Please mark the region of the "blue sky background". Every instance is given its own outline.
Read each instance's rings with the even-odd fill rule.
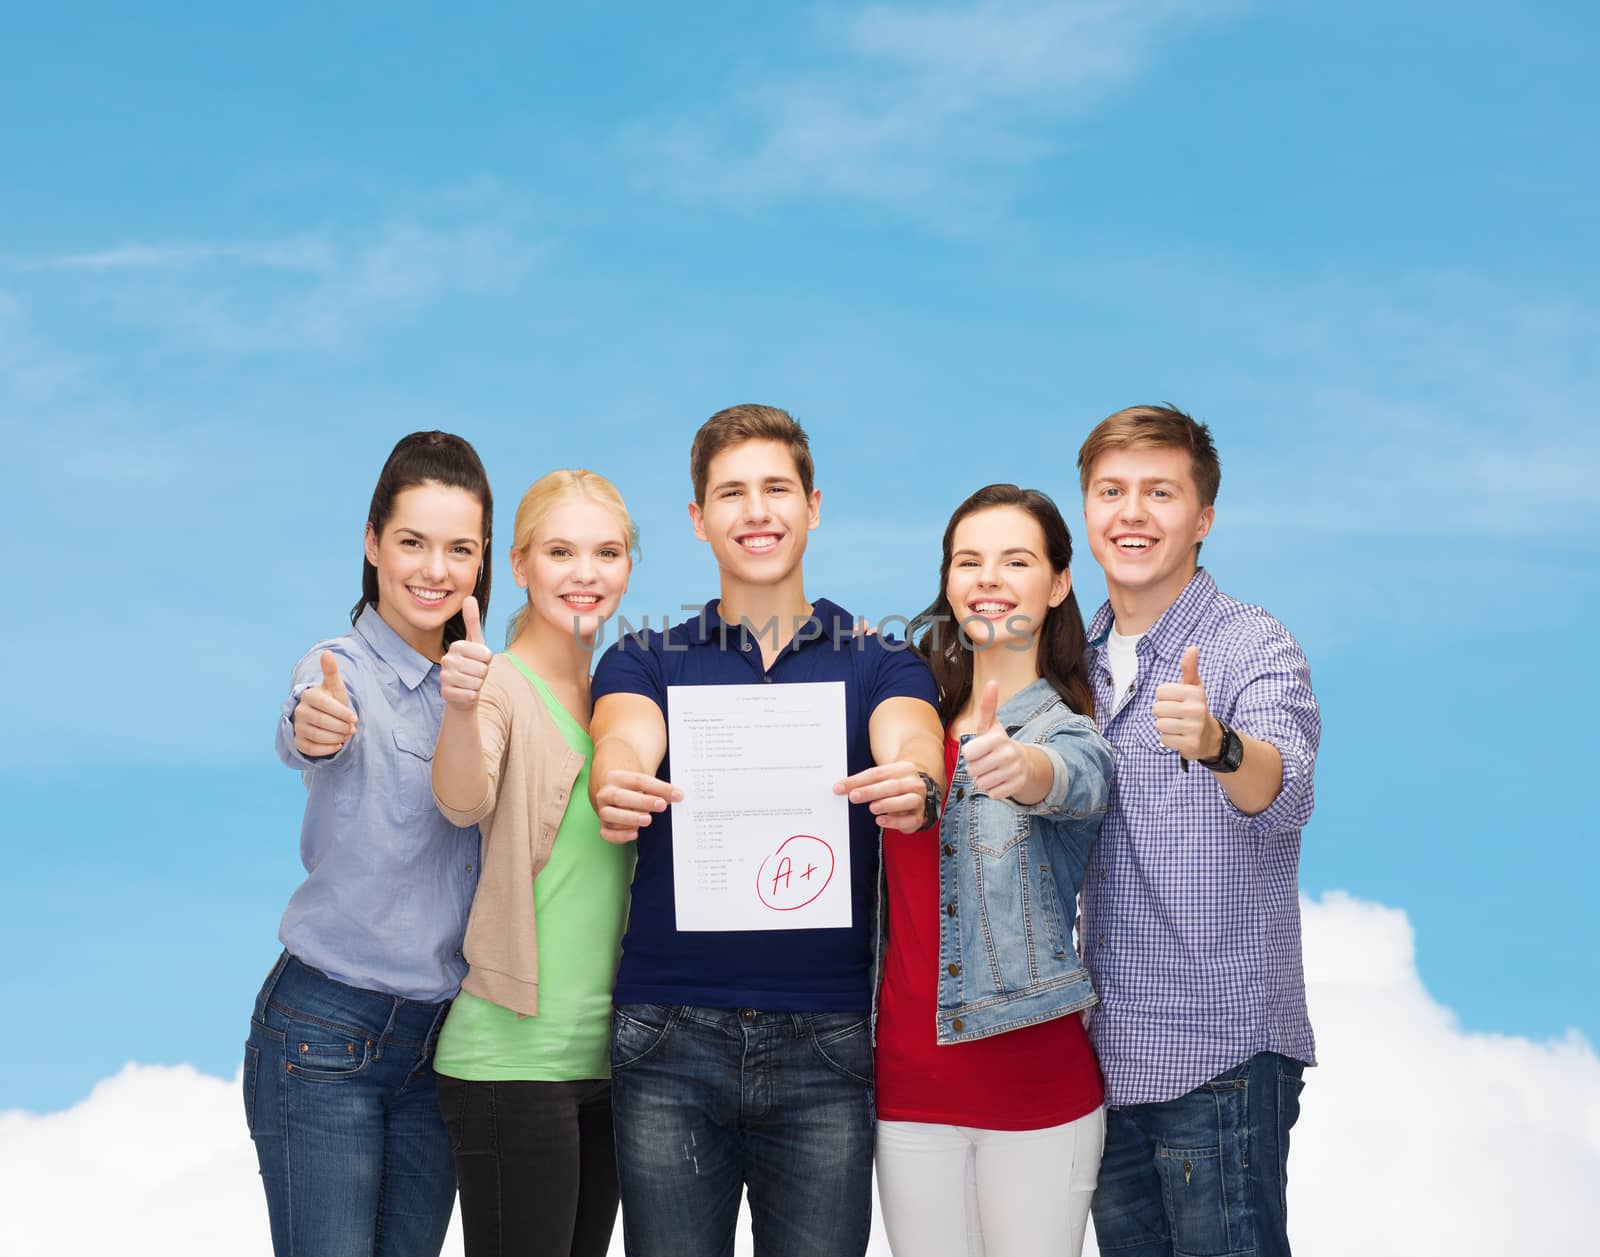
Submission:
[[[1170,398],[1212,423],[1225,463],[1217,526],[1204,557],[1224,589],[1270,607],[1307,647],[1326,732],[1301,881],[1406,909],[1425,982],[1471,1029],[1600,1039],[1590,721],[1583,683],[1597,595],[1597,91],[1600,24],[1586,4],[1096,3],[824,6],[553,6],[443,18],[435,6],[276,6],[270,13],[74,4],[8,13],[0,50],[0,443],[17,624],[0,659],[6,876],[0,883],[1,1108],[62,1109],[129,1059],[232,1073],[283,905],[297,881],[300,784],[271,754],[272,724],[295,657],[347,623],[370,484],[395,438],[439,426],[473,439],[494,478],[502,542],[521,489],[552,466],[592,465],[621,486],[645,532],[627,612],[657,616],[714,591],[714,568],[686,524],[688,441],[701,419],[735,400],[788,406],[812,431],[825,519],[807,560],[812,589],[871,617],[914,613],[933,593],[939,530],[956,501],[996,478],[1046,488],[1078,520],[1074,452],[1090,425],[1122,404]],[[1083,545],[1075,576],[1087,614],[1104,589]],[[496,622],[515,608],[500,544]]]

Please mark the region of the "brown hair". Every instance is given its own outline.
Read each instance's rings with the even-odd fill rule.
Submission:
[[[1208,426],[1168,403],[1157,406],[1141,405],[1119,410],[1101,421],[1083,442],[1078,455],[1081,491],[1087,493],[1092,466],[1098,457],[1109,450],[1164,448],[1185,450],[1190,455],[1192,475],[1203,507],[1213,505],[1219,489],[1221,475],[1220,462]]]
[[[813,488],[814,467],[807,436],[801,425],[782,409],[758,404],[739,404],[719,411],[708,419],[696,433],[691,449],[690,466],[695,503],[704,505],[710,463],[716,455],[729,447],[753,440],[769,440],[785,444],[795,463],[804,494],[809,498]]]
[[[947,586],[957,525],[970,514],[993,507],[1008,506],[1024,509],[1041,527],[1048,564],[1054,575],[1069,570],[1072,554],[1070,531],[1052,499],[1041,491],[1021,488],[1013,484],[993,484],[976,491],[957,507],[944,530],[938,596],[914,622],[933,621],[916,646],[928,663],[938,688],[941,720],[947,726],[967,703],[972,691],[974,669],[970,646],[956,629],[960,619],[948,601]],[[1038,671],[1074,711],[1093,717],[1094,699],[1086,662],[1086,633],[1075,593],[1070,588],[1063,602],[1047,610],[1038,634]]]
[[[367,522],[374,537],[380,539],[392,513],[396,496],[404,489],[430,483],[459,488],[475,496],[482,506],[483,545],[481,566],[473,592],[482,616],[487,616],[491,587],[492,495],[484,466],[470,443],[456,435],[439,431],[416,432],[402,438],[390,453],[373,492]],[[362,596],[351,610],[351,620],[353,625],[368,605],[377,606],[380,600],[376,567],[363,555]],[[466,636],[463,614],[459,611],[444,626],[443,647]]]

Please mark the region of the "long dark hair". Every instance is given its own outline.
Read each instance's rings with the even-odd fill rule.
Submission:
[[[1073,551],[1070,532],[1058,508],[1048,494],[1012,484],[991,484],[975,492],[955,509],[944,532],[937,597],[912,625],[927,622],[917,647],[931,669],[939,690],[941,719],[947,726],[968,702],[972,691],[974,669],[971,646],[957,629],[961,619],[950,604],[946,593],[956,529],[961,520],[978,511],[1001,506],[1017,507],[1029,513],[1040,525],[1052,574],[1069,570]],[[1061,604],[1047,610],[1038,634],[1038,670],[1074,711],[1093,717],[1094,697],[1087,673],[1085,628],[1074,592],[1070,590]]]
[[[380,537],[393,511],[394,499],[401,490],[429,482],[462,489],[476,497],[482,506],[484,535],[480,571],[474,590],[481,616],[487,617],[491,586],[492,495],[486,472],[473,446],[463,438],[440,430],[408,434],[397,443],[384,465],[372,495],[367,522],[375,537]],[[379,593],[376,567],[363,554],[362,595],[350,612],[354,624],[368,605],[378,606]],[[464,617],[459,611],[444,625],[444,648],[465,637]]]

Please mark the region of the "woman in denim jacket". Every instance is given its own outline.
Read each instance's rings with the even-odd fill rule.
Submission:
[[[990,485],[960,504],[944,532],[940,594],[921,619],[930,625],[918,643],[939,684],[950,786],[939,825],[911,836],[884,831],[884,874],[888,928],[877,1025],[877,1170],[883,1213],[894,1252],[919,1257],[1039,1257],[1080,1252],[1103,1143],[1103,1096],[1099,1071],[1079,1014],[1096,1001],[1090,981],[1071,944],[1077,893],[1107,800],[1113,753],[1096,731],[1084,659],[1085,634],[1070,580],[1071,534],[1048,496],[1011,485]]]

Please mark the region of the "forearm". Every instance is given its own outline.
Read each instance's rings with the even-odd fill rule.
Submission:
[[[441,805],[456,812],[472,812],[484,804],[488,794],[489,784],[476,708],[464,708],[454,705],[446,705],[432,763],[432,786],[436,798]]]
[[[941,733],[919,728],[911,728],[903,731],[896,746],[883,757],[875,756],[879,763],[901,761],[909,762],[920,772],[926,773],[935,781],[942,793],[947,787],[943,738]]]
[[[1037,746],[1024,746],[1020,748],[1026,772],[1026,779],[1010,796],[1011,801],[1023,807],[1030,807],[1041,803],[1049,794],[1055,783],[1055,763]]]
[[[605,734],[595,742],[589,781],[589,797],[592,806],[599,807],[598,792],[605,783],[608,774],[613,771],[634,772],[647,772],[642,764],[638,752],[626,738],[619,734]]]
[[[1283,782],[1283,765],[1280,753],[1273,744],[1236,732],[1245,750],[1239,769],[1232,774],[1216,774],[1216,778],[1232,803],[1242,813],[1253,816],[1265,811],[1277,797]]]

